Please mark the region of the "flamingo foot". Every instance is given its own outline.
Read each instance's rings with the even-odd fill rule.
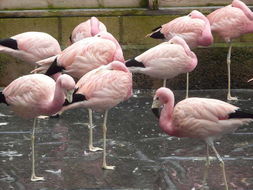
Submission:
[[[48,119],[49,117],[50,116],[41,115],[37,117],[40,119]]]
[[[237,101],[239,99],[236,97],[232,97],[231,95],[227,95],[227,100],[233,101]]]
[[[35,175],[34,173],[31,177],[31,181],[35,182],[38,181],[44,181],[45,180],[44,177],[39,177],[35,176]]]
[[[91,152],[102,151],[103,149],[99,147],[89,146],[89,149]]]
[[[115,166],[111,166],[103,165],[102,168],[106,170],[114,170],[115,168]]]

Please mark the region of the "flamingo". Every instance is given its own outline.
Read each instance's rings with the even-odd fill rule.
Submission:
[[[53,57],[42,60],[37,63],[42,66],[31,72],[45,72],[45,74],[50,76],[56,73],[61,72],[68,74],[77,79],[79,79],[86,73],[102,65],[105,65],[115,60],[119,61],[124,62],[123,52],[118,42],[110,33],[106,32],[101,32],[94,37],[86,38],[75,43],[68,47],[59,54],[57,58]]]
[[[169,22],[158,27],[153,30],[154,31],[146,36],[148,36],[152,38],[169,40],[175,36],[179,36],[183,38],[191,49],[196,47],[199,46],[208,46],[212,44],[213,42],[213,38],[210,27],[210,24],[207,18],[200,12],[196,10],[193,10],[192,12],[185,16],[180,17],[176,18]]]
[[[146,51],[140,55],[136,57],[125,62],[126,66],[128,67],[131,72],[138,73],[142,73],[150,76],[155,78],[159,78],[163,79],[163,86],[166,87],[166,79],[174,78],[176,76],[183,73],[188,73],[192,71],[196,67],[197,63],[197,58],[195,54],[190,49],[186,43],[182,38],[178,36],[174,36],[172,39],[167,42],[164,42]],[[188,83],[187,81],[186,93],[186,97],[188,97]]]
[[[226,43],[228,43],[229,47],[227,56],[228,78],[228,90],[227,99],[230,100],[237,100],[237,97],[232,97],[231,94],[231,74],[230,72],[231,58],[232,40],[239,37],[244,34],[253,32],[253,14],[251,11],[242,1],[238,0],[233,0],[231,5],[229,5],[216,10],[209,14],[207,17],[211,25],[211,30],[216,33],[223,38]]]
[[[35,130],[37,121],[37,117],[41,115],[51,115],[56,113],[62,108],[67,92],[71,93],[70,97],[68,94],[67,98],[71,101],[72,95],[75,85],[73,78],[65,74],[58,77],[56,82],[51,78],[45,75],[41,74],[30,74],[18,78],[11,82],[0,94],[0,103],[4,103],[8,105],[15,113],[17,115],[25,119],[34,118],[32,136],[31,135],[32,143],[32,168],[31,181],[37,181],[44,180],[44,177],[39,177],[35,175],[35,160],[34,152]]]
[[[185,99],[181,101],[174,106],[174,94],[170,89],[162,87],[157,90],[153,100],[152,109],[154,113],[159,119],[159,123],[160,127],[163,131],[169,135],[179,137],[183,137],[196,138],[201,139],[205,141],[207,145],[206,168],[204,175],[204,185],[206,185],[206,180],[210,163],[209,162],[209,146],[211,147],[221,164],[225,186],[227,190],[228,188],[226,176],[224,163],[221,157],[214,146],[214,141],[220,137],[225,134],[231,133],[241,126],[249,123],[253,121],[253,115],[242,111],[240,108],[225,102],[216,99],[200,98],[191,98]],[[163,105],[163,107],[159,115],[159,107]]]
[[[69,39],[71,43],[72,44],[78,41],[88,37],[92,37],[99,33],[99,32],[103,31],[107,31],[106,26],[100,21],[95,17],[94,16],[92,17],[86,21],[81,23],[74,28],[71,34]]]
[[[132,96],[132,75],[127,68],[122,62],[117,61],[113,61],[107,65],[100,66],[100,67],[91,71],[86,74],[77,82],[76,87],[75,93],[73,95],[73,102],[69,104],[65,104],[61,111],[63,111],[80,107],[88,108],[92,110],[100,112],[104,112],[103,131],[103,158],[102,169],[114,169],[116,166],[108,166],[106,162],[106,138],[107,124],[108,110],[114,107],[121,102],[128,99]]]
[[[148,36],[155,39],[162,39],[167,40],[167,41],[171,39],[175,36],[178,36],[184,39],[188,45],[190,49],[193,49],[199,46],[208,46],[212,44],[213,42],[213,38],[210,27],[210,24],[207,18],[200,12],[196,10],[193,10],[192,12],[185,16],[183,16],[176,18],[169,22],[158,27],[152,30],[154,31],[146,36]],[[187,87],[189,84],[189,73],[187,73],[187,81],[186,79]],[[188,90],[187,88],[186,99],[188,96]]]
[[[39,61],[38,64],[42,66],[38,68],[31,72],[46,72],[46,75],[54,75],[58,72],[62,72],[66,73],[70,75],[78,80],[85,74],[90,71],[102,65],[105,65],[115,60],[125,62],[122,50],[117,40],[109,33],[104,31],[100,33],[93,37],[86,38],[77,42],[73,44],[67,48],[60,54],[56,58],[54,57]],[[92,137],[94,125],[92,123],[92,110],[89,109],[89,124],[88,124],[90,136],[89,141],[89,151],[95,151],[102,150],[101,148],[93,146]]]
[[[46,33],[42,32],[23,32],[25,33],[18,34],[9,38],[3,39],[0,40],[0,52],[8,54],[23,61],[28,63],[33,64],[38,61],[50,57],[54,56],[60,53],[61,49],[59,44],[57,40],[50,35]]]

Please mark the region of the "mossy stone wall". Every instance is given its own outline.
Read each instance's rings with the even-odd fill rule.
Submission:
[[[68,45],[68,39],[71,32],[76,25],[90,18],[92,15],[96,16],[106,25],[108,29],[119,41],[123,48],[125,59],[131,58],[162,42],[160,41],[145,37],[152,29],[177,17],[192,11],[187,8],[180,11],[171,10],[166,12],[163,10],[154,11],[141,9],[129,10],[131,9],[121,10],[95,10],[93,15],[90,9],[87,13],[83,10],[79,12],[77,10],[73,11],[65,10],[56,10],[52,13],[37,11],[28,12],[18,11],[0,11],[0,38],[6,38],[22,32],[31,31],[41,31],[49,33],[59,41],[63,49]],[[211,47],[205,48],[199,48],[194,50],[198,57],[199,62],[197,67],[190,75],[190,89],[200,89],[227,88],[227,75],[226,58],[228,47],[219,37],[215,36],[215,42]],[[252,88],[252,85],[248,84],[247,80],[253,77],[253,34],[247,34],[236,40],[232,52],[232,62],[231,67],[232,71],[232,88]],[[0,86],[6,86],[13,80],[19,76],[29,73],[35,66],[29,65],[13,58],[7,55],[0,54]],[[145,76],[141,74],[134,74],[134,88],[156,88],[162,85],[162,81]],[[168,86],[173,89],[185,89],[185,75],[181,75],[168,81]],[[207,9],[201,12],[209,13],[212,9]]]

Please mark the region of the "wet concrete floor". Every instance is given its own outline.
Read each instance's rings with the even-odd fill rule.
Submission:
[[[150,110],[152,98],[150,91],[136,91],[134,97],[116,107],[109,112],[107,149],[108,155],[108,164],[115,165],[117,169],[110,171],[101,169],[102,159],[102,152],[92,153],[88,151],[88,127],[83,124],[88,122],[87,109],[78,109],[65,112],[59,119],[40,119],[36,134],[36,170],[38,176],[44,176],[46,180],[41,182],[30,182],[31,162],[31,151],[30,138],[32,126],[32,120],[24,120],[13,115],[7,106],[0,104],[0,190],[15,189],[19,190],[30,189],[48,190],[54,189],[75,190],[96,188],[101,189],[158,189],[181,190],[196,190],[201,188],[204,169],[206,147],[204,142],[194,139],[169,137],[158,128],[157,121]],[[248,190],[253,189],[253,124],[239,128],[234,134],[228,134],[214,144],[225,162],[229,188],[235,190]],[[212,153],[212,159],[208,182],[209,190],[225,190],[219,164]],[[234,90],[232,94],[238,96],[239,101],[231,103],[253,111],[253,90]],[[209,97],[225,100],[226,90],[206,90],[204,91],[190,91],[190,96]],[[95,113],[94,122],[97,126],[94,130],[94,141],[96,146],[102,147],[102,132],[101,125],[102,121],[101,114]],[[185,91],[174,91],[177,102],[185,97]]]

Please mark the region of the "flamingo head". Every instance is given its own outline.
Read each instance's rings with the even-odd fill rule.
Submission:
[[[152,108],[151,106],[152,111],[157,118],[160,118],[160,108],[165,104],[170,103],[173,107],[174,105],[174,96],[173,92],[169,89],[164,87],[162,87],[157,90],[153,99]]]

